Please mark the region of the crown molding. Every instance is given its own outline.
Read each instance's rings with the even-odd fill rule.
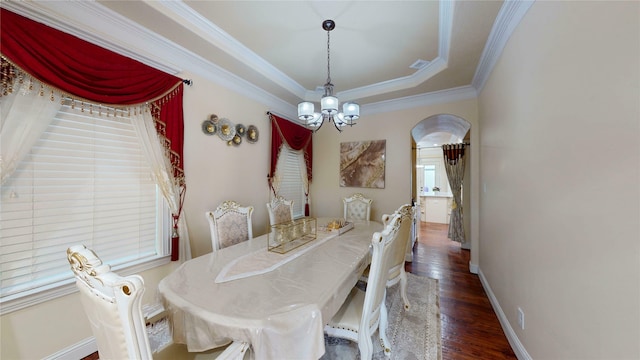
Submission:
[[[166,2],[151,1],[147,3],[174,20],[178,20],[181,25],[211,44],[253,69],[291,93],[307,101],[313,101],[318,96],[315,89],[306,89],[289,77],[240,43],[234,38],[196,12],[183,2],[170,1]],[[439,23],[439,56],[426,67],[409,76],[382,82],[364,87],[346,90],[337,95],[345,96],[354,99],[377,95],[410,88],[417,86],[447,68],[447,64],[451,39],[454,9],[455,1],[440,0]]]
[[[506,0],[501,7],[482,54],[471,85],[480,93],[482,90],[494,67],[502,53],[511,35],[535,0]]]
[[[443,103],[459,101],[477,98],[477,91],[471,86],[463,86],[459,87],[401,98],[368,104],[361,106],[361,115],[369,115],[373,114],[397,111]]]
[[[412,75],[407,77],[399,78],[348,90],[340,91],[335,95],[347,101],[351,100],[369,97],[394,91],[398,91],[417,86],[448,67],[446,61],[439,57],[437,57],[424,68],[417,71]],[[314,91],[313,93],[317,95]]]
[[[149,1],[147,4],[179,23],[183,27],[189,30],[211,44],[285,89],[298,97],[303,98],[307,90],[285,74],[252,51],[223,30],[195,11],[184,2],[172,1]]]
[[[441,58],[446,63],[448,62],[453,26],[453,18],[455,1],[440,1],[440,5],[439,38],[439,53],[438,58]]]
[[[157,55],[160,48],[163,55],[169,53],[169,48],[174,48],[176,44],[170,44],[165,40],[141,26],[108,9],[96,2],[72,1],[0,1],[1,7],[96,45],[133,59],[170,74],[175,75],[182,71],[177,62],[166,61],[167,57]]]

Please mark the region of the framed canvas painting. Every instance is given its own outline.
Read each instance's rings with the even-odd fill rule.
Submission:
[[[375,140],[369,141],[346,142],[340,143],[340,187],[385,188],[385,162],[386,140]]]

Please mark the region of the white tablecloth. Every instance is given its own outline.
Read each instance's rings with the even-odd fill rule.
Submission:
[[[189,351],[204,351],[221,345],[231,340],[247,341],[252,344],[256,359],[317,359],[324,354],[323,326],[340,307],[369,261],[369,247],[373,233],[383,229],[379,222],[358,222],[354,229],[340,236],[336,236],[318,245],[311,242],[281,257],[292,256],[292,260],[283,262],[265,272],[228,281],[215,282],[220,272],[237,258],[262,251],[267,252],[265,235],[237,245],[187,261],[159,283],[159,292],[171,314],[174,327],[174,341],[187,344]],[[318,226],[322,225],[322,219],[318,219]],[[312,247],[306,252],[303,247]],[[302,254],[294,255],[298,250]]]

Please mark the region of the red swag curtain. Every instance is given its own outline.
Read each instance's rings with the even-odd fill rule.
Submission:
[[[275,173],[279,150],[283,143],[287,143],[293,150],[304,150],[305,159],[308,179],[310,183],[312,179],[312,131],[276,115],[269,113],[271,121],[272,129],[271,164],[269,177],[272,177]]]
[[[0,9],[0,47],[1,54],[14,64],[41,81],[71,95],[98,103],[114,105],[130,105],[154,101],[159,109],[154,115],[159,115],[157,127],[162,136],[162,127],[174,159],[174,171],[178,179],[183,179],[183,167],[182,163],[183,141],[182,80],[141,63],[24,17],[4,9]]]
[[[274,175],[276,168],[280,148],[284,142],[294,150],[303,150],[306,166],[308,182],[312,182],[312,131],[276,115],[269,113],[271,121],[272,134],[271,153],[271,163],[269,177],[270,180]],[[309,215],[308,202],[305,206],[305,215]],[[305,190],[305,195],[308,195]]]

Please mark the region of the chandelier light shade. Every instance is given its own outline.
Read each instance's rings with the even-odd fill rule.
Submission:
[[[313,102],[304,101],[298,104],[298,118],[303,121],[308,127],[317,131],[322,125],[326,121],[332,122],[338,131],[342,131],[342,127],[346,125],[353,126],[359,118],[359,105],[353,102],[347,102],[343,104],[343,111],[339,113],[339,101],[337,97],[333,95],[333,86],[330,75],[330,33],[335,27],[335,22],[332,20],[324,20],[321,27],[327,32],[327,80],[324,86],[324,94],[320,101],[320,113],[316,113]]]
[[[310,102],[303,102],[298,104],[298,116],[300,120],[308,121],[312,119],[314,116],[314,104]]]
[[[345,118],[349,121],[354,121],[358,119],[359,117],[359,105],[355,103],[351,102],[348,102],[343,105],[343,113]]]
[[[322,114],[327,115],[334,115],[338,113],[338,98],[337,98],[333,96],[326,95],[322,97],[321,102],[321,110]]]

